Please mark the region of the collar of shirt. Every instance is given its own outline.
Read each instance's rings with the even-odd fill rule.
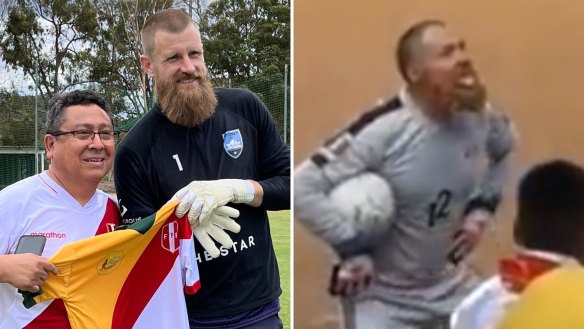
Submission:
[[[550,271],[559,267],[570,266],[580,266],[578,262],[574,258],[564,255],[545,251],[525,249],[521,249],[513,256],[501,259],[499,263],[499,276],[504,287],[509,291],[515,293],[520,293],[534,280],[540,276]]]
[[[546,251],[531,249],[523,248],[518,251],[518,254],[522,254],[554,262],[561,266],[568,265],[580,266],[580,263],[573,257],[557,253]]]

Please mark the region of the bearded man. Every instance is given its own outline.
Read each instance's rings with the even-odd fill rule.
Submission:
[[[478,282],[465,265],[464,259],[476,246],[487,225],[492,222],[502,196],[502,188],[515,145],[515,139],[511,123],[505,114],[494,109],[486,100],[486,89],[474,67],[463,40],[457,36],[441,21],[427,20],[413,25],[403,33],[396,46],[397,67],[406,84],[400,92],[359,117],[355,122],[328,141],[295,169],[294,217],[334,248],[342,261],[333,273],[330,292],[344,298],[345,327],[362,329],[377,328],[426,329],[448,328],[449,313]],[[366,172],[373,172],[387,180],[394,192],[396,211],[386,231],[378,232],[379,239],[371,239],[350,224],[355,221],[344,217],[330,200],[330,191],[347,180]]]
[[[205,64],[200,32],[189,16],[179,10],[167,9],[156,13],[147,20],[141,33],[144,54],[139,57],[143,70],[154,79],[157,101],[152,108],[131,130],[118,147],[115,164],[115,184],[123,222],[129,224],[155,211],[173,197],[183,200],[177,208],[177,215],[183,217],[187,212],[197,241],[195,246],[202,287],[196,295],[185,295],[191,328],[281,328],[278,297],[281,293],[278,268],[269,228],[267,210],[281,210],[290,208],[290,163],[289,150],[280,137],[265,105],[251,91],[240,89],[213,88]],[[173,230],[169,228],[168,237],[172,242]],[[211,237],[222,244],[219,249]],[[239,215],[238,224],[231,219]],[[157,262],[153,259],[153,271]]]

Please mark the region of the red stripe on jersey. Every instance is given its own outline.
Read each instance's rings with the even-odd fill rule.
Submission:
[[[54,189],[46,182],[45,181],[42,177],[41,174],[38,174],[38,176],[44,184],[56,194],[58,194],[56,190]]]
[[[116,204],[112,199],[108,198],[107,203],[106,210],[102,220],[97,229],[95,235],[99,235],[104,233],[111,232],[119,226],[121,217],[118,208]]]
[[[153,237],[128,275],[120,292],[114,310],[112,321],[112,329],[123,329],[132,328],[142,312],[171,270],[179,254],[179,249],[172,253],[162,246],[164,226],[170,223],[181,222],[173,213],[159,229]]]
[[[54,299],[47,308],[27,325],[22,329],[69,329],[71,328],[64,303],[62,299]]]
[[[184,289],[184,293],[192,295],[196,293],[200,288],[201,287],[200,280],[197,280],[194,284],[193,286],[185,286]]]

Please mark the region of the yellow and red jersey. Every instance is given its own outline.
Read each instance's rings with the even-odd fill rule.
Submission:
[[[124,229],[85,239],[66,245],[49,259],[60,270],[57,276],[52,275],[42,286],[42,293],[33,297],[28,295],[25,299],[25,305],[30,306],[50,299],[61,298],[64,302],[72,329],[91,328],[188,328],[188,320],[184,297],[184,292],[194,294],[200,287],[191,228],[187,216],[178,219],[173,212],[179,201],[175,201],[164,206],[157,212]]]

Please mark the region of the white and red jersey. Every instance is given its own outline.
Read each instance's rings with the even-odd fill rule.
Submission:
[[[38,175],[27,178],[7,187],[0,192],[0,254],[13,254],[20,238],[24,235],[44,235],[47,239],[42,256],[48,258],[58,251],[63,245],[89,237],[112,231],[119,225],[120,217],[116,203],[104,192],[97,190],[88,203],[82,206],[66,191],[48,176],[47,171]],[[60,299],[40,303],[27,310],[23,305],[23,298],[12,285],[0,282],[0,328],[24,328],[28,329],[43,328],[69,328],[69,322],[64,304]]]
[[[565,266],[580,266],[575,259],[554,253],[530,250],[524,250],[512,258],[501,260],[499,268],[499,273],[483,283],[464,299],[455,310],[451,317],[451,329],[494,329],[505,314],[508,307],[517,301],[521,292],[537,277],[555,268]]]
[[[47,300],[61,298],[65,304],[72,329],[100,328],[123,329],[145,329],[158,328],[189,329],[189,324],[184,293],[193,294],[199,289],[200,285],[192,231],[187,216],[178,219],[174,213],[179,200],[168,203],[155,213],[124,229],[88,238],[66,245],[49,259],[57,268],[59,272],[58,276],[51,275],[42,285],[42,294],[24,293],[25,305],[29,307]]]

